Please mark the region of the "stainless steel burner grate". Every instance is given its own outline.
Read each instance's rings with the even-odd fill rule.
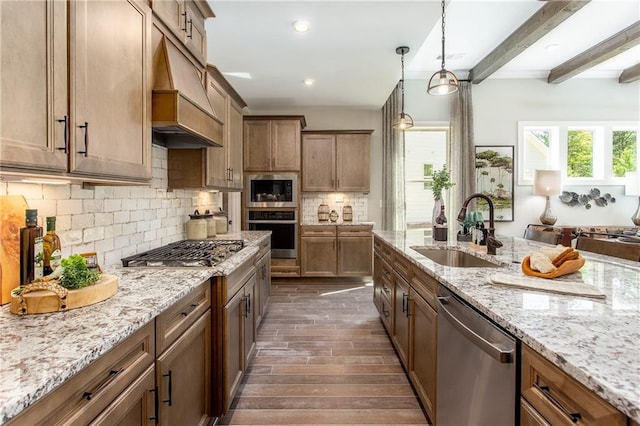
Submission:
[[[183,240],[141,253],[127,257],[121,259],[124,267],[137,266],[160,266],[173,267],[178,266],[191,267],[196,266],[211,267],[225,260],[245,247],[243,240]]]

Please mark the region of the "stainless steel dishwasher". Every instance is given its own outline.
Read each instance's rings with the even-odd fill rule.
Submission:
[[[512,426],[516,424],[516,376],[516,339],[508,334],[479,313],[450,291],[440,285],[438,295],[436,424],[440,426]]]

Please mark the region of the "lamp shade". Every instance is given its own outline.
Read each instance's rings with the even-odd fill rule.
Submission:
[[[535,170],[533,191],[535,195],[546,195],[544,196],[559,195],[561,192],[561,174],[560,170]]]
[[[625,195],[632,196],[640,196],[640,173],[636,172],[627,172],[625,175]]]

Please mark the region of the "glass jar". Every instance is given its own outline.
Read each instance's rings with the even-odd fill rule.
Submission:
[[[190,218],[186,225],[186,231],[187,239],[194,240],[199,240],[207,238],[207,222],[204,216],[200,214],[198,210],[195,210],[194,214],[189,216]]]
[[[221,210],[215,213],[213,218],[216,224],[216,230],[217,234],[226,234],[228,231],[228,218],[227,213]]]
[[[217,232],[216,222],[214,219],[214,214],[210,213],[210,211],[206,210],[204,215],[207,223],[207,237],[215,237]]]

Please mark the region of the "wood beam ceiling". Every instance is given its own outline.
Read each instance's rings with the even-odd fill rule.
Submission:
[[[625,29],[578,55],[551,70],[547,79],[548,83],[560,83],[596,65],[616,56],[640,43],[640,20]]]
[[[640,63],[635,65],[624,70],[621,74],[619,78],[619,83],[630,83],[635,81],[640,80]]]
[[[590,0],[575,0],[573,1],[554,1],[546,3],[533,15],[490,53],[470,70],[468,79],[476,84],[481,82],[529,47],[534,43],[590,2]]]

